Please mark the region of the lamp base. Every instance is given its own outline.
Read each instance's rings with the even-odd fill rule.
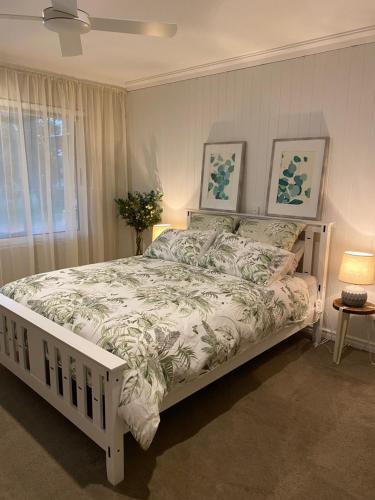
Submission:
[[[341,297],[343,304],[348,306],[355,307],[360,307],[364,306],[367,301],[367,293],[362,287],[356,286],[351,286],[345,288],[342,292]]]

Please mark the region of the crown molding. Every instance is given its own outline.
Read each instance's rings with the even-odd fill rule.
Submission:
[[[276,62],[339,49],[357,45],[375,42],[375,25],[365,27],[312,39],[254,52],[235,57],[230,58],[151,76],[124,82],[124,87],[129,91],[171,83],[236,70],[269,63]]]

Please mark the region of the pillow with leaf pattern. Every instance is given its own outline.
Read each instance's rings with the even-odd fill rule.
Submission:
[[[189,229],[193,229],[205,231],[210,230],[214,230],[218,232],[234,232],[235,227],[237,219],[231,216],[215,215],[208,214],[192,213],[190,219],[189,225]]]
[[[220,272],[231,275],[240,277],[253,283],[259,285],[268,285],[285,276],[293,267],[295,257],[293,253],[287,251],[268,244],[253,241],[235,234],[225,233],[221,233],[216,239],[205,255],[201,258],[200,263],[203,267],[212,268]]]
[[[209,247],[215,238],[217,233],[213,231],[185,230],[173,229],[168,229],[159,235],[144,252],[144,256],[159,259],[183,263],[195,266],[199,265],[199,260]]]
[[[279,220],[275,219],[261,219],[241,218],[237,232],[240,236],[248,238],[252,240],[269,244],[290,251],[298,238],[299,235],[307,225],[303,223]]]

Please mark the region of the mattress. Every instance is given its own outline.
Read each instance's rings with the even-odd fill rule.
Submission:
[[[255,285],[241,278],[189,265],[144,257],[134,257],[109,262],[61,270],[25,278],[5,285],[0,292],[31,309],[120,357],[126,361],[119,411],[131,431],[144,449],[148,447],[160,422],[159,410],[166,395],[175,385],[189,381],[214,368],[248,347],[271,335],[284,326],[293,323],[301,323],[312,316],[313,305],[316,299],[316,281],[305,275],[287,276],[267,287]]]

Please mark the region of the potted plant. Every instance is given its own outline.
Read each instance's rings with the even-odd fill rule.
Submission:
[[[161,222],[161,214],[163,210],[160,205],[163,195],[162,193],[152,190],[153,191],[141,193],[137,191],[133,193],[128,192],[128,197],[125,199],[121,198],[115,199],[118,209],[119,214],[126,222],[130,226],[134,227],[136,234],[136,255],[141,255],[143,252],[143,232],[154,225]]]

